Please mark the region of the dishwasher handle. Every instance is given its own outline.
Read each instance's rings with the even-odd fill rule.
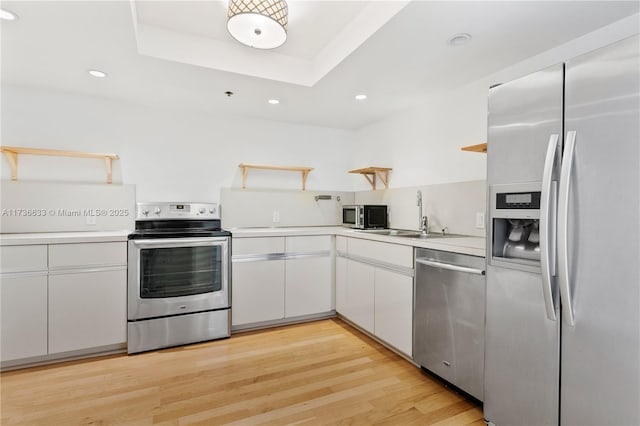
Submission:
[[[472,268],[468,267],[460,266],[452,264],[439,262],[425,259],[418,258],[415,262],[424,265],[452,271],[468,273],[478,275],[485,275],[485,271],[481,269]]]

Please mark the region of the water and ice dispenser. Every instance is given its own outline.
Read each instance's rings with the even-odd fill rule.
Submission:
[[[539,234],[540,202],[541,193],[539,183],[526,183],[528,184],[495,185],[490,188],[491,204],[491,259],[492,263],[507,267],[513,267],[519,269],[530,267],[538,268],[540,260],[540,238]]]

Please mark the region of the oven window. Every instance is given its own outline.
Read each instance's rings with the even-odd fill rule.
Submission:
[[[144,299],[186,296],[219,291],[222,289],[222,281],[223,277],[222,270],[222,246],[205,246],[203,247],[188,247],[145,249],[141,250],[140,297]]]

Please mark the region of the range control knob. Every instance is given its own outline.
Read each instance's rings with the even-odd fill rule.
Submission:
[[[209,211],[210,214],[214,214],[216,212],[216,208],[210,208]]]
[[[162,210],[158,207],[157,206],[154,210],[154,212],[156,215],[160,215],[161,211]]]
[[[142,214],[145,216],[147,216],[149,213],[149,209],[146,208],[142,210]]]
[[[206,209],[204,208],[200,208],[199,211],[200,214],[204,214],[206,211]]]

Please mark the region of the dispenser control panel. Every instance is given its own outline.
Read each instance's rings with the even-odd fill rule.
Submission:
[[[539,209],[540,205],[541,191],[534,191],[532,192],[498,192],[496,195],[496,209],[525,209],[529,210],[534,209]]]

